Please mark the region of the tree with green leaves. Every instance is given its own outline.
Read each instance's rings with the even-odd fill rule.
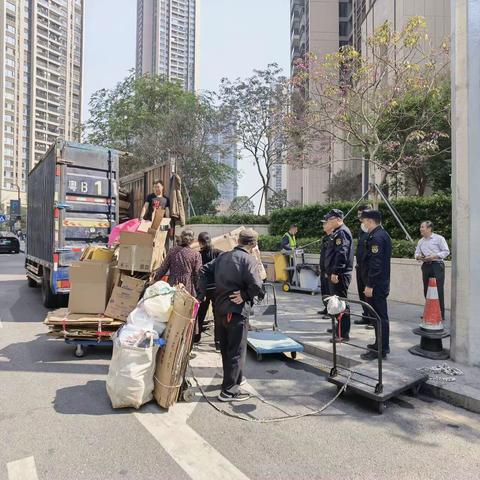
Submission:
[[[399,135],[404,119],[393,114],[408,95],[417,98],[432,99],[439,95],[449,68],[449,55],[447,41],[437,48],[433,46],[422,17],[412,17],[401,31],[395,31],[389,22],[384,23],[367,40],[361,53],[351,46],[346,46],[322,59],[318,59],[311,55],[296,64],[292,82],[294,89],[308,94],[296,96],[296,108],[292,110],[289,120],[291,137],[297,148],[291,150],[288,160],[294,165],[302,166],[307,159],[310,164],[330,163],[330,159],[326,160],[319,147],[319,139],[328,138],[345,145],[355,152],[361,151],[370,164],[381,173],[380,185],[386,183],[390,176],[413,171],[414,165],[405,160],[405,153],[414,145],[429,152],[439,151],[441,137],[424,133],[433,130],[438,108],[435,101],[417,102],[416,116],[409,119],[407,132]],[[378,158],[387,142],[396,142],[391,156]],[[389,123],[383,121],[389,117],[396,120]]]
[[[254,70],[254,74],[249,78],[232,81],[225,78],[222,79],[218,96],[222,111],[233,124],[234,138],[253,161],[262,183],[262,194],[259,205],[259,213],[263,204],[267,215],[269,207],[268,202],[273,165],[284,162],[284,156],[287,149],[286,121],[289,105],[289,91],[286,79],[281,75],[282,69],[276,64],[269,64],[265,70]]]
[[[111,90],[102,89],[91,96],[90,104],[90,120],[85,124],[86,140],[91,143],[112,147],[132,154],[132,158],[124,159],[119,167],[122,175],[128,174],[145,167],[171,161],[175,162],[176,171],[181,175],[185,189],[189,196],[196,214],[213,213],[219,197],[218,185],[231,178],[233,173],[231,168],[214,160],[214,155],[221,152],[222,147],[212,141],[214,135],[221,131],[223,127],[218,113],[208,96],[198,96],[191,92],[185,92],[179,83],[167,81],[163,76],[148,75],[136,77],[133,73]]]
[[[451,92],[450,82],[448,80],[437,88],[423,95],[418,92],[407,92],[404,98],[399,99],[394,107],[387,111],[379,124],[379,131],[380,137],[385,139],[377,154],[379,162],[388,165],[399,159],[405,183],[404,191],[413,186],[418,196],[423,196],[427,187],[430,186],[437,193],[450,191],[451,153],[451,123],[450,118],[451,106],[450,102]],[[422,130],[416,130],[417,118],[427,109],[431,117]],[[395,126],[396,132],[390,133]]]

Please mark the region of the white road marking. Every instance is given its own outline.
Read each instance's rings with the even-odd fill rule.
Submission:
[[[194,480],[249,480],[245,475],[193,429],[186,422],[197,405],[196,401],[188,403],[177,403],[167,412],[152,404],[143,408],[141,412],[135,412],[134,415],[145,428],[158,442],[180,467]],[[200,355],[191,363],[196,367],[218,366],[218,354]],[[203,386],[207,386],[212,382],[213,378],[197,379]]]
[[[7,463],[7,467],[8,477],[9,480],[38,480],[38,477],[34,457],[30,456],[25,458]]]

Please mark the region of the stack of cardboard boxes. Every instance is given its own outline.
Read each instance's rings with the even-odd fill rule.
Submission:
[[[165,247],[170,219],[163,218],[163,211],[159,211],[152,222],[143,221],[137,233],[121,232],[119,245],[113,249],[102,247],[88,247],[78,262],[73,263],[70,267],[70,292],[68,309],[60,309],[49,313],[44,323],[49,325],[51,334],[59,337],[83,339],[104,339],[111,336],[126,321],[129,314],[137,305],[152,271],[160,266],[165,254]]]

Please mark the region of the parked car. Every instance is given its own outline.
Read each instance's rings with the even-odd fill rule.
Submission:
[[[20,241],[13,233],[5,231],[0,231],[0,252],[9,253],[14,253],[18,254],[20,251]]]

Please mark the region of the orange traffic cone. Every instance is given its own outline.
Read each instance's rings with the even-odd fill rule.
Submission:
[[[423,321],[420,325],[420,328],[414,328],[413,333],[421,337],[420,344],[409,348],[410,353],[431,359],[439,360],[449,358],[449,351],[443,348],[442,339],[450,336],[450,334],[444,327],[442,319],[436,280],[435,278],[430,278],[427,293],[423,317]]]
[[[430,278],[427,291],[426,300],[423,316],[423,321],[421,325],[420,325],[422,329],[429,330],[443,330],[444,326],[443,325],[439,299],[436,280],[435,278]]]

